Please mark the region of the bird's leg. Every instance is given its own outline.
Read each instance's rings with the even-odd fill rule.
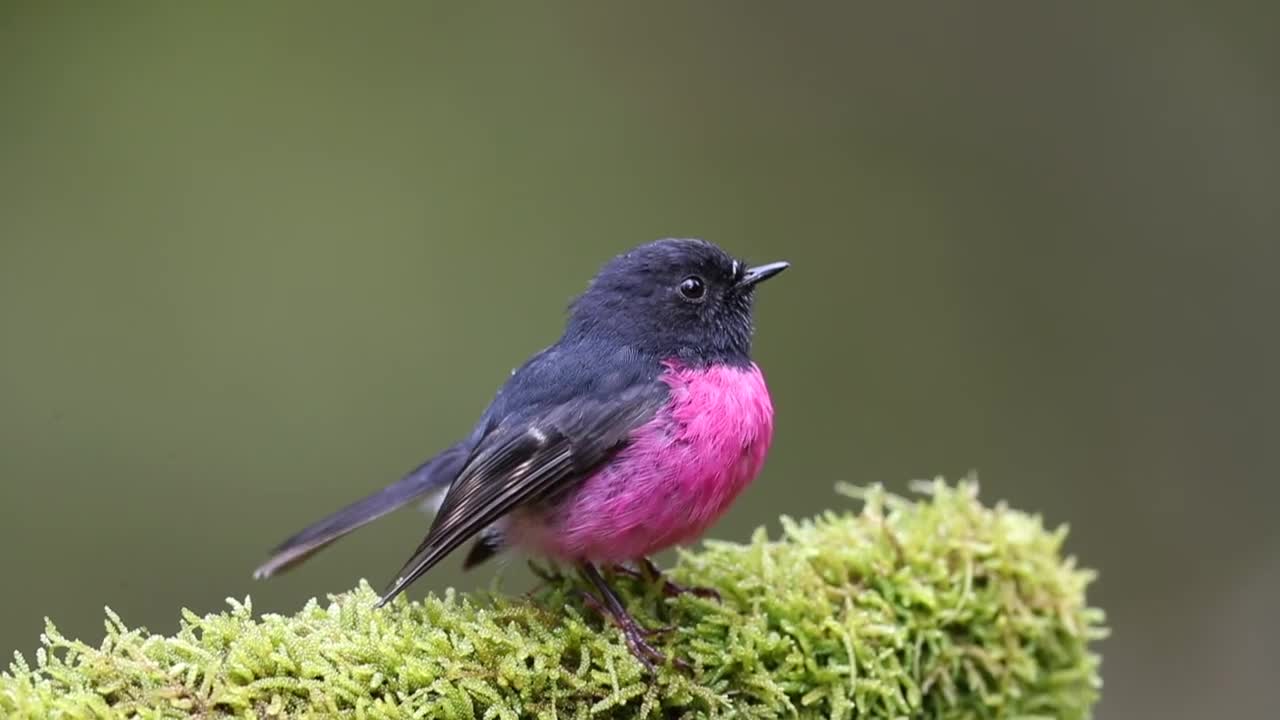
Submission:
[[[649,644],[647,638],[668,628],[656,631],[644,629],[627,610],[620,599],[594,566],[584,562],[580,567],[581,575],[599,592],[600,598],[592,598],[588,604],[598,611],[608,615],[622,632],[631,652],[650,672],[654,672],[657,665],[663,664],[666,659],[662,653]],[[686,665],[677,658],[674,663],[679,666]],[[603,602],[602,608],[597,602]]]
[[[612,612],[606,608],[597,597],[587,590],[581,590],[578,594],[583,604],[601,617],[613,618]],[[672,632],[677,628],[673,625],[662,626],[657,628],[645,628],[636,623],[637,631],[647,639]]]
[[[721,601],[721,597],[718,591],[709,587],[685,586],[677,583],[666,577],[653,561],[646,557],[642,557],[637,562],[639,570],[621,565],[616,566],[619,572],[632,578],[645,580],[649,582],[661,582],[663,594],[669,597],[691,594],[698,597]]]

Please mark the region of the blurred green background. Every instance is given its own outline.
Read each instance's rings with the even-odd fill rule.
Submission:
[[[1072,525],[1071,551],[1103,573],[1091,597],[1108,611],[1115,635],[1105,643],[1103,717],[1263,716],[1280,664],[1276,384],[1280,251],[1280,65],[1270,9],[1174,2],[1149,9],[1050,3],[850,5],[545,3],[541,4],[9,3],[0,6],[0,543],[5,561],[0,653],[34,650],[46,614],[64,631],[96,642],[107,603],[131,623],[172,630],[181,605],[204,612],[251,592],[257,609],[283,611],[367,577],[380,586],[418,541],[427,521],[408,511],[358,533],[294,573],[263,585],[248,576],[270,546],[307,522],[389,481],[465,432],[509,370],[558,335],[567,302],[606,258],[656,236],[705,236],[752,260],[790,259],[795,268],[760,294],[756,356],[768,373],[780,417],[769,468],[713,535],[740,539],[781,512],[804,516],[837,502],[830,489],[839,480],[904,487],[910,479],[980,470],[985,495]],[[462,576],[455,558],[414,590],[492,583],[493,568]],[[528,586],[521,562],[510,562],[500,582],[515,592]]]

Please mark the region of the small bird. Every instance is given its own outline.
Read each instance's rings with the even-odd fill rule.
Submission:
[[[650,669],[665,658],[645,640],[652,634],[632,618],[598,569],[635,563],[655,574],[649,555],[702,536],[761,470],[773,436],[773,407],[762,373],[751,359],[753,295],[758,285],[789,267],[785,261],[749,267],[712,243],[697,239],[664,239],[641,245],[609,261],[570,307],[566,328],[559,341],[531,357],[502,386],[468,437],[413,470],[401,480],[313,524],[281,543],[254,575],[263,579],[293,566],[349,532],[416,499],[445,490],[428,533],[379,601],[384,606],[456,548],[474,539],[463,566],[469,569],[511,546],[574,566],[600,596],[591,600],[617,623],[634,655]]]

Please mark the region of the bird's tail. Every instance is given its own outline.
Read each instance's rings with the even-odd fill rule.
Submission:
[[[270,558],[255,570],[254,577],[260,579],[270,577],[295,566],[326,546],[358,528],[451,483],[459,472],[466,459],[465,447],[459,443],[424,463],[400,480],[316,522],[284,541],[272,551]]]

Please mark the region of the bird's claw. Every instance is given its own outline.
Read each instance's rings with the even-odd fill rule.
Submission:
[[[664,579],[663,592],[667,597],[676,597],[687,594],[697,597],[712,600],[718,603],[723,601],[718,589],[702,586],[684,586],[669,580]]]
[[[666,664],[668,657],[648,643],[647,637],[663,632],[668,632],[672,628],[661,628],[654,630],[648,630],[631,623],[630,626],[622,628],[623,635],[631,652],[646,668],[652,674],[656,674],[656,668]],[[673,666],[683,671],[688,671],[692,668],[687,662],[677,657],[670,657]]]
[[[654,628],[645,628],[628,615],[619,616],[609,611],[607,607],[590,592],[582,591],[581,596],[584,604],[603,618],[608,618],[620,629],[631,653],[651,674],[655,674],[657,667],[665,664],[668,657],[650,644],[649,639],[675,631],[676,626],[665,626]],[[672,664],[679,669],[687,671],[691,668],[688,663],[678,658],[672,658]]]

